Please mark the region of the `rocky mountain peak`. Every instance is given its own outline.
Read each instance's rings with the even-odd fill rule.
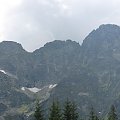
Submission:
[[[99,28],[96,28],[98,29],[92,31],[85,39],[83,42],[83,43],[82,47],[87,49],[91,51],[91,50],[93,51],[97,51],[98,49],[102,50],[103,49],[105,50],[118,49],[120,45],[120,27],[116,25],[111,24],[108,24],[104,25],[99,26]]]
[[[75,51],[75,50],[80,48],[79,42],[78,44],[77,42],[70,40],[63,41],[59,40],[54,40],[56,41],[49,42],[44,45],[45,46],[41,48],[34,51],[33,54],[38,55],[40,55],[44,53],[46,54],[46,53],[50,55],[52,53],[56,54],[60,53],[64,53],[64,51],[67,55],[68,54]]]
[[[61,49],[65,47],[70,46],[72,47],[73,45],[73,47],[78,46],[80,46],[79,43],[76,42],[69,39],[65,41],[57,40],[55,40],[51,42],[46,43],[44,46],[44,48],[51,49],[55,49],[53,50],[57,49]]]
[[[120,29],[120,26],[113,24],[104,24],[100,25],[98,29],[104,30],[102,29],[107,30],[116,30]]]
[[[0,52],[9,53],[17,53],[23,51],[25,51],[22,46],[22,45],[16,42],[10,41],[4,41],[0,43]]]

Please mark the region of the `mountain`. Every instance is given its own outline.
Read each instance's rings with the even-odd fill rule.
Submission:
[[[107,112],[111,104],[115,104],[119,113],[120,109],[119,105],[120,101],[120,74],[119,76],[120,68],[120,27],[116,25],[107,24],[105,25],[101,25],[98,29],[94,30],[86,37],[81,45],[75,41],[69,40],[64,41],[58,40],[51,42],[45,44],[42,48],[38,49],[31,53],[24,50],[22,46],[18,43],[10,41],[4,41],[0,43],[0,115],[0,119],[6,120],[11,119],[20,120],[24,118],[28,119],[32,116],[34,109],[34,105],[37,97],[45,107],[49,108],[48,107],[51,103],[53,99],[58,98],[61,102],[61,104],[68,98],[75,101],[78,105],[78,108],[81,114],[85,117],[87,117],[91,105],[95,106],[96,111],[100,113],[100,116],[106,115]]]
[[[119,58],[120,52],[120,27],[115,25],[111,25],[110,24],[106,25],[101,25],[98,29],[94,30],[86,37],[81,46],[81,52],[77,55],[81,57],[77,58],[79,59],[78,64],[77,62],[75,63],[79,65],[77,66],[72,66],[71,70],[68,71],[68,73],[67,77],[62,80],[55,89],[53,93],[52,92],[51,97],[52,99],[54,95],[55,96],[61,100],[62,100],[66,99],[66,95],[69,98],[74,100],[79,105],[79,109],[82,114],[86,113],[87,115],[92,104],[94,107],[95,105],[96,111],[101,113],[101,115],[105,115],[111,104],[115,104],[116,106],[120,106],[118,105],[120,97],[119,99],[120,92],[119,94],[120,88],[120,83],[119,79],[120,79],[119,73],[120,67],[120,56]],[[120,111],[119,107],[118,108]]]
[[[76,56],[75,52],[79,52],[80,48],[79,44],[75,42],[70,40],[64,41],[60,41],[56,40],[56,41],[49,43],[47,43],[44,47],[37,50],[32,53],[30,53],[24,50],[21,45],[15,42],[10,41],[5,41],[0,43],[0,49],[1,51],[0,56],[1,54],[0,61],[0,71],[7,77],[9,83],[11,78],[15,82],[10,84],[6,83],[8,85],[12,88],[12,90],[8,89],[7,88],[5,92],[1,87],[0,91],[4,91],[3,95],[9,93],[8,96],[7,94],[3,100],[2,96],[1,99],[1,104],[4,103],[5,98],[7,101],[4,105],[8,108],[4,110],[4,114],[2,113],[5,119],[15,119],[15,118],[19,119],[19,114],[22,115],[25,111],[27,115],[31,114],[32,112],[31,108],[33,108],[34,102],[38,96],[42,102],[43,101],[49,98],[51,90],[52,90],[65,75],[66,74],[62,74],[65,72],[65,68],[70,64],[69,62],[70,58],[72,62],[73,58],[74,57],[71,57],[71,52],[73,52],[72,55]],[[2,81],[1,79],[1,85],[3,85],[3,89],[5,86],[3,82],[4,80],[4,77]],[[10,94],[10,99],[8,99],[8,98],[9,94]],[[16,113],[14,116],[14,112]],[[7,104],[10,103],[10,105]],[[20,119],[22,119],[21,116]],[[60,76],[63,75],[62,77]],[[17,115],[18,117],[15,116]]]
[[[55,40],[56,41],[45,44],[45,46],[33,52],[33,57],[35,60],[34,71],[35,75],[34,78],[36,78],[35,81],[38,81],[38,79],[39,77],[39,81],[42,82],[44,84],[57,84],[61,79],[61,78],[65,76],[64,72],[65,73],[69,67],[69,65],[75,64],[78,56],[77,56],[80,50],[80,45],[77,43],[73,41],[69,40],[65,41]],[[75,59],[76,57],[76,61]]]

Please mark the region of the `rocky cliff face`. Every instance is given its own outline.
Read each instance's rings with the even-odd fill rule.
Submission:
[[[77,103],[79,104],[79,108],[82,114],[87,113],[91,105],[95,106],[98,112],[100,111],[101,114],[106,114],[106,112],[110,105],[115,103],[117,106],[119,99],[119,91],[120,91],[119,87],[120,83],[119,78],[120,78],[119,73],[120,63],[119,59],[120,33],[120,27],[115,25],[111,25],[107,24],[109,25],[102,25],[97,29],[92,31],[85,39],[82,44],[81,49],[78,55],[79,57],[79,61],[76,61],[77,66],[73,65],[69,71],[68,70],[68,75],[62,80],[58,86],[54,91],[52,96],[56,96],[62,100],[67,97],[70,97],[70,99],[74,98]],[[63,96],[62,98],[59,96]],[[118,100],[117,102],[115,101]]]
[[[17,115],[19,119],[22,117],[27,117],[31,115],[33,110],[34,103],[36,96],[40,98],[41,102],[47,100],[47,102],[43,102],[47,105],[53,100],[53,96],[60,99],[62,101],[66,100],[67,97],[74,100],[78,105],[80,112],[84,115],[88,113],[88,110],[91,105],[94,105],[97,111],[104,115],[109,108],[110,104],[114,104],[117,106],[120,102],[120,97],[119,99],[120,91],[120,73],[119,75],[120,69],[120,27],[115,25],[107,24],[109,25],[101,25],[98,29],[94,30],[86,37],[81,46],[74,41],[69,40],[65,41],[56,40],[52,42],[46,44],[40,49],[36,50],[32,53],[25,51],[20,44],[13,42],[9,42],[5,41],[0,44],[0,107],[0,112],[2,119],[4,118],[8,119],[9,118],[13,119],[13,117]],[[14,111],[17,111],[14,116]],[[120,110],[119,106],[117,110]]]

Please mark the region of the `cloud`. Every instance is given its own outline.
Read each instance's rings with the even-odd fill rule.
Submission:
[[[82,41],[85,37],[92,29],[97,28],[100,24],[107,23],[112,23],[120,25],[120,1],[118,0],[16,0],[10,0],[12,1],[6,0],[0,0],[0,11],[0,39],[3,40],[3,39],[8,40],[13,40],[22,43],[22,44],[26,50],[31,51],[44,45],[46,42],[51,41],[57,39],[65,40],[66,39],[72,39],[77,41],[81,43]]]

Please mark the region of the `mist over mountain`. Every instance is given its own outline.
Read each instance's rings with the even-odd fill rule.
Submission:
[[[22,46],[18,43],[10,41],[4,41],[0,43],[0,113],[1,119],[6,120],[11,119],[18,120],[22,120],[22,116],[28,119],[32,116],[34,109],[34,105],[37,97],[38,97],[45,107],[49,105],[54,98],[60,99],[61,103],[68,98],[74,101],[78,104],[78,108],[81,114],[85,116],[87,115],[92,104],[96,109],[96,111],[100,112],[100,115],[106,115],[107,110],[109,109],[110,105],[115,104],[117,107],[118,112],[120,112],[120,106],[119,108],[120,98],[120,36],[120,27],[116,25],[108,24],[106,25],[101,25],[98,29],[94,30],[86,37],[81,45],[75,41],[69,40],[64,41],[58,40],[51,42],[45,44],[44,47],[38,49],[33,52],[28,52],[24,50]]]

